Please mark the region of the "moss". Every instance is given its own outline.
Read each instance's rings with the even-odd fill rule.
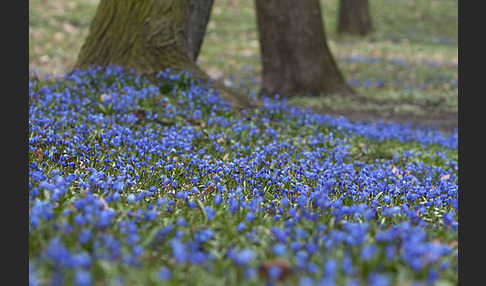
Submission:
[[[182,31],[188,10],[188,0],[167,0],[163,1],[147,0],[143,1],[131,0],[123,0],[115,1],[101,0],[90,28],[90,32],[81,49],[76,66],[83,69],[93,65],[105,66],[111,64],[116,64],[128,69],[132,68],[143,74],[150,74],[170,68],[193,71],[198,70],[196,66],[185,54],[185,41]]]

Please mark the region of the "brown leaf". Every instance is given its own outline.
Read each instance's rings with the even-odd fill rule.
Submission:
[[[215,189],[213,186],[208,186],[206,189],[206,193],[213,193]]]
[[[446,180],[450,178],[450,174],[447,174],[443,176],[440,178],[440,181]]]
[[[139,121],[144,119],[146,115],[145,111],[141,109],[136,109],[134,112],[135,116],[137,117]]]
[[[36,158],[40,160],[44,159],[43,158],[43,151],[40,147],[39,149],[36,149],[33,153]]]

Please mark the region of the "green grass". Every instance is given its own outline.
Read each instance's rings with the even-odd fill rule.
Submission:
[[[308,106],[322,106],[323,110],[331,109],[340,112],[360,112],[364,110],[375,113],[427,116],[431,114],[449,114],[457,112],[458,93],[457,88],[457,48],[458,26],[457,0],[370,0],[370,6],[374,30],[372,35],[362,38],[336,35],[338,0],[320,1],[329,45],[346,79],[355,82],[354,88],[359,95],[372,100],[365,105],[346,100],[322,97],[314,98],[299,98],[290,102]],[[215,0],[207,32],[198,62],[212,77],[236,83],[242,82],[251,90],[258,90],[261,68],[257,28],[253,1]],[[64,73],[72,67],[84,39],[87,35],[90,21],[95,12],[98,0],[45,1],[34,0],[29,2],[29,67],[31,71],[37,69],[41,73]],[[348,58],[377,58],[377,62],[349,62]],[[384,86],[366,86],[367,81],[374,82],[384,81]],[[405,65],[396,65],[390,60],[404,60]],[[375,103],[376,99],[388,101],[388,104]],[[436,61],[436,66],[427,65],[427,61]]]

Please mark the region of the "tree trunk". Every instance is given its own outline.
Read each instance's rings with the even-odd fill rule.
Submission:
[[[90,32],[81,49],[76,66],[80,68],[86,68],[93,65],[106,66],[112,64],[121,66],[125,68],[133,68],[141,74],[154,74],[169,68],[180,70],[186,70],[197,73],[198,69],[189,56],[187,41],[184,34],[184,27],[189,14],[189,0],[153,0],[149,1],[125,0],[101,0],[90,28]]]
[[[279,95],[289,97],[301,94],[307,94],[318,95],[322,93],[329,94],[352,94],[353,90],[347,85],[341,73],[338,69],[334,59],[327,45],[322,18],[319,0],[255,0],[256,7],[260,46],[263,66],[263,80],[261,93],[271,95],[278,93]]]
[[[207,25],[209,21],[212,8],[214,1],[212,0],[190,0],[189,18],[186,23],[185,30],[185,35],[187,35],[188,49],[190,59],[195,62],[196,62],[198,56],[201,48],[206,31]]]
[[[212,0],[107,0],[101,0],[99,4],[88,35],[80,51],[75,68],[85,69],[94,66],[118,65],[127,70],[132,68],[140,74],[152,77],[159,72],[170,68],[176,71],[188,71],[205,82],[209,82],[209,76],[196,65],[194,60],[197,58],[204,34],[205,26],[209,16]],[[248,98],[229,90],[217,83],[210,83],[211,87],[220,89],[221,95],[237,106],[245,106],[249,104]]]
[[[345,33],[349,34],[354,35],[364,36],[368,34],[372,31],[372,23],[370,13],[369,4],[368,0],[340,0],[339,12],[338,29],[337,29],[339,34],[343,34]]]

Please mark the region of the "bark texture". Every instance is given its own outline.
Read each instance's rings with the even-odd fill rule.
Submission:
[[[352,94],[353,90],[347,85],[327,45],[322,18],[319,0],[255,0],[260,47],[263,66],[263,80],[261,93],[270,95],[277,94],[288,97],[306,94],[318,95],[322,93],[331,94]]]
[[[132,68],[140,74],[150,76],[154,75],[169,68],[178,71],[188,71],[205,82],[210,82],[210,86],[220,90],[222,95],[236,106],[243,107],[249,105],[248,98],[230,90],[220,84],[209,81],[209,76],[196,65],[194,60],[199,53],[213,0],[207,0],[101,0],[91,25],[89,34],[80,51],[75,68],[85,69],[94,66],[118,65],[127,70]],[[198,15],[205,18],[198,19]]]
[[[152,0],[141,1],[135,0],[101,0],[94,18],[90,27],[90,32],[80,51],[76,66],[80,68],[86,68],[93,65],[104,66],[114,64],[127,68],[133,68],[141,74],[154,74],[169,68],[198,72],[198,68],[189,57],[187,41],[185,37],[184,30],[189,11],[189,0],[166,0],[162,1]]]
[[[207,25],[209,21],[212,8],[214,1],[212,0],[190,0],[189,17],[185,27],[185,34],[187,38],[188,46],[188,50],[189,56],[191,60],[196,61],[200,51],[206,31]]]
[[[372,30],[372,22],[370,14],[369,4],[368,0],[340,0],[339,11],[338,28],[337,30],[339,34],[347,34],[363,36],[368,35]]]

